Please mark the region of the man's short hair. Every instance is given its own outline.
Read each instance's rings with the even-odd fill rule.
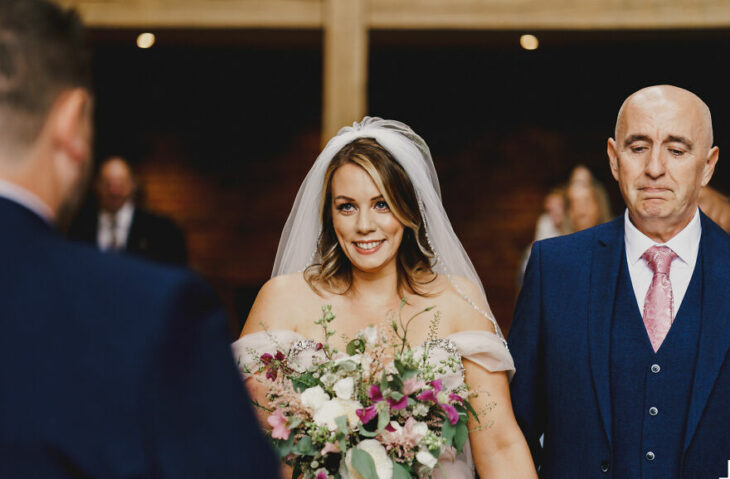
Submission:
[[[85,43],[83,25],[79,16],[74,10],[67,10],[47,0],[0,0],[0,142],[4,145],[20,148],[27,147],[36,139],[42,128],[46,117],[54,101],[64,90],[81,87],[91,90],[90,55]]]

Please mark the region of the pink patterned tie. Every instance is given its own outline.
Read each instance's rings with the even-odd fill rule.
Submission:
[[[669,274],[672,261],[678,256],[667,246],[652,246],[642,256],[653,272],[653,277],[645,299],[643,319],[650,341],[655,352],[659,349],[673,323],[673,294]]]

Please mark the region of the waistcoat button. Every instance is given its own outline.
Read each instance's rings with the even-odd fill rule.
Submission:
[[[659,412],[657,408],[655,407],[650,407],[649,410],[649,414],[652,416],[656,416],[658,413]]]
[[[652,461],[655,459],[655,455],[652,451],[648,451],[645,456],[648,461]]]
[[[652,364],[650,370],[651,368],[651,372],[655,374],[660,372],[661,370],[661,368],[659,364]]]
[[[609,462],[607,461],[603,461],[600,466],[601,470],[603,473],[607,473],[609,470]]]

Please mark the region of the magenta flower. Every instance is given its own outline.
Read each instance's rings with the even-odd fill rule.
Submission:
[[[356,413],[362,424],[366,424],[372,420],[372,419],[378,415],[378,413],[376,405],[373,405],[363,409],[356,409]]]
[[[442,389],[442,381],[439,379],[431,381],[429,384],[434,388],[429,390],[424,391],[417,396],[417,399],[424,401],[430,401],[438,403],[437,395]]]
[[[277,378],[279,368],[286,374],[290,374],[292,370],[286,366],[286,357],[281,351],[277,351],[274,357],[270,353],[265,353],[260,356],[260,360],[264,365],[261,371],[266,371],[266,378],[273,381]]]
[[[320,470],[317,474],[315,479],[328,479],[328,477],[325,471],[324,470]]]
[[[287,419],[283,414],[281,410],[277,409],[274,413],[270,415],[267,419],[268,424],[272,427],[272,437],[275,439],[281,439],[286,440],[289,438],[290,432],[286,425]]]
[[[463,404],[464,399],[459,395],[454,393],[452,393],[449,395],[449,399],[453,402],[458,402]]]
[[[372,384],[374,385],[371,385],[368,391],[368,395],[370,399],[374,402],[378,402],[383,400],[382,394],[380,389],[378,385],[376,384]]]
[[[425,391],[418,395],[417,399],[424,401],[430,401],[438,404],[441,408],[447,414],[449,421],[452,426],[457,424],[459,420],[459,416],[454,406],[446,403],[440,403],[438,399],[438,395],[441,391],[443,387],[441,379],[438,379],[430,382],[433,389]],[[459,396],[452,393],[449,397],[451,401],[455,400],[453,396],[457,396],[461,400]]]
[[[401,400],[397,401],[391,398],[388,398],[387,401],[389,404],[391,409],[398,410],[406,408],[408,403],[408,396],[404,395]]]
[[[439,406],[447,413],[450,424],[453,426],[457,424],[459,420],[459,415],[455,408],[451,404],[440,403]]]

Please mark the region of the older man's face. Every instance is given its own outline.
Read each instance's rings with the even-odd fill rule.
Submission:
[[[609,140],[608,149],[613,176],[618,182],[632,220],[639,229],[650,236],[656,236],[664,241],[680,231],[691,219],[697,207],[699,191],[710,179],[717,157],[717,148],[712,148],[707,118],[698,100],[675,91],[664,92],[660,89],[627,102],[617,126],[616,140]]]

